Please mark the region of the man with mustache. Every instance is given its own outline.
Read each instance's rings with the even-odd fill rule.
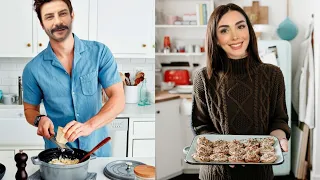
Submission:
[[[80,40],[76,35],[72,33],[72,24],[74,17],[73,9],[70,0],[34,0],[34,7],[41,25],[43,29],[49,37],[50,41],[47,48],[40,53],[27,64],[23,72],[23,87],[24,109],[26,118],[28,123],[38,128],[37,134],[44,137],[46,150],[57,146],[47,139],[56,133],[59,126],[64,127],[65,137],[68,141],[69,146],[89,151],[102,140],[108,136],[108,131],[105,125],[111,122],[124,108],[124,94],[120,76],[117,69],[117,65],[112,54],[106,45],[93,41]],[[111,148],[109,142],[94,153],[98,156],[103,157],[111,156]],[[101,91],[102,87],[109,99],[105,105],[101,108]],[[39,111],[42,100],[46,110],[47,116],[41,115]]]

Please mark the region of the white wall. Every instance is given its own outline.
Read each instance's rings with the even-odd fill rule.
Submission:
[[[18,94],[18,76],[22,76],[23,70],[26,64],[31,58],[0,58],[0,89],[5,93],[11,93]],[[145,73],[145,77],[147,80],[147,87],[150,92],[154,94],[155,85],[154,84],[155,71],[154,66],[154,59],[142,59],[135,58],[131,59],[116,59],[118,66],[120,72],[124,73],[129,72],[132,76],[135,74],[136,70],[141,69]]]

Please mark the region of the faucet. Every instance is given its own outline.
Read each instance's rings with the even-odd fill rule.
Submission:
[[[18,104],[21,105],[22,105],[22,93],[23,89],[22,91],[22,85],[21,76],[18,76],[18,94],[19,92],[18,97]]]

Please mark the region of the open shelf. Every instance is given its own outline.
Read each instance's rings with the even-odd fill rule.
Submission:
[[[201,56],[205,54],[204,52],[202,53],[157,53],[154,55],[159,56]]]
[[[208,26],[204,25],[155,25],[156,28],[205,28]]]

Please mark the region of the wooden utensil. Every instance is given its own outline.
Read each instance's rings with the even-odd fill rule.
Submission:
[[[105,144],[112,138],[110,137],[108,137],[103,140],[97,145],[87,154],[78,162],[80,163],[84,161],[84,160],[97,150]]]

